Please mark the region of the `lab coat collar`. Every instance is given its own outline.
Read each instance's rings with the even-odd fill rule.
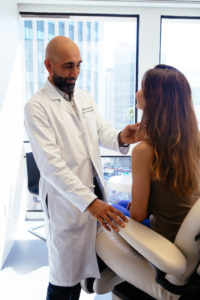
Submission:
[[[62,96],[51,83],[49,80],[47,80],[44,88],[47,92],[51,100],[60,100],[64,98]]]
[[[75,112],[74,111],[70,102],[70,101],[65,100],[63,97],[51,83],[49,80],[47,80],[44,88],[47,92],[51,100],[56,101],[54,100],[58,100],[60,103],[62,108],[66,111],[74,116],[76,116]]]

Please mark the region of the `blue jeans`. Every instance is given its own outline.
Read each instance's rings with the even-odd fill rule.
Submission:
[[[77,285],[70,287],[65,287],[52,285],[50,282],[47,291],[47,295],[46,300],[78,300],[80,295],[81,289],[80,283],[77,284]]]

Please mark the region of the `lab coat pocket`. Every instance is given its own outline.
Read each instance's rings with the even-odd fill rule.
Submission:
[[[55,229],[57,233],[60,232],[65,232],[69,230],[77,230],[78,227],[83,228],[85,224],[86,222],[87,224],[87,218],[84,213],[83,213],[75,206],[68,200],[61,195],[55,194],[53,195],[49,194],[49,203],[48,201],[49,207],[48,206],[49,217],[52,225]]]
[[[87,131],[91,141],[92,141],[92,143],[98,142],[97,128],[95,115],[92,113],[88,113],[85,118],[86,128],[87,126]]]
[[[95,113],[90,113],[92,112],[88,113],[84,116],[84,117],[86,124],[92,125],[91,124],[95,125],[96,128],[96,118],[94,114]]]

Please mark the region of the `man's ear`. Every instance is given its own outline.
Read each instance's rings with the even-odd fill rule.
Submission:
[[[44,62],[46,68],[50,75],[51,74],[53,73],[53,67],[52,63],[50,59],[45,59]]]

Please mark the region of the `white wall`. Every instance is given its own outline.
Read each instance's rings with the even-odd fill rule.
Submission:
[[[0,268],[1,268],[13,244],[20,209],[22,189],[24,177],[23,174],[24,170],[23,147],[23,100],[22,67],[22,50],[19,32],[19,28],[20,24],[16,0],[8,0],[4,1],[0,1],[0,35],[1,39],[0,48],[0,63],[1,69],[0,76],[1,80],[0,97],[0,139],[1,143],[0,150],[0,232]]]

